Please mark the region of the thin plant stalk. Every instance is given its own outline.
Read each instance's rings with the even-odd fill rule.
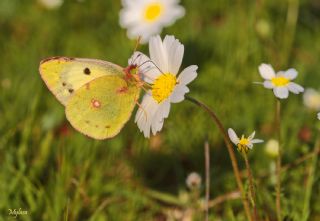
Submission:
[[[303,210],[302,215],[302,221],[307,221],[309,217],[310,211],[310,201],[312,193],[312,189],[314,184],[315,172],[316,171],[315,169],[317,165],[318,158],[320,147],[320,134],[319,134],[315,144],[313,155],[313,156],[309,173],[309,177],[307,182],[306,191],[304,202]]]
[[[206,141],[204,146],[205,152],[205,181],[206,185],[205,196],[205,221],[209,221],[209,210],[210,192],[210,156],[209,143],[210,142]]]
[[[299,15],[299,0],[288,0],[288,4],[286,21],[286,25],[284,29],[285,36],[284,37],[281,42],[283,54],[281,57],[282,64],[287,64],[289,59],[292,52],[292,48],[295,37],[297,23]]]
[[[275,126],[277,133],[277,137],[279,145],[279,149],[276,164],[276,208],[277,220],[279,221],[283,220],[281,218],[281,155],[282,151],[281,142],[281,103],[279,99],[277,99],[276,104],[276,117],[275,121],[276,127]]]
[[[248,160],[247,153],[243,153],[243,155],[245,162],[247,173],[249,184],[249,188],[251,199],[251,201],[254,213],[253,216],[253,220],[258,220],[258,215],[256,205],[256,197],[254,187],[253,181],[253,177],[251,171],[250,165]]]
[[[67,202],[65,214],[65,217],[64,221],[68,221],[69,215],[69,199],[68,197]]]
[[[233,150],[233,146],[230,140],[229,139],[228,135],[221,122],[213,110],[211,109],[203,103],[189,96],[185,96],[185,98],[193,103],[198,106],[202,108],[208,113],[215,123],[223,136],[225,144],[226,144],[231,161],[233,169],[234,174],[236,179],[237,185],[242,195],[242,201],[245,211],[248,221],[252,221],[252,218],[249,205],[248,200],[245,193],[238,166],[238,163],[235,154]]]

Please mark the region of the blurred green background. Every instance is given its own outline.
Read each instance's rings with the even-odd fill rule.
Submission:
[[[38,72],[39,60],[52,56],[65,56],[104,59],[125,67],[134,49],[135,41],[127,39],[126,30],[120,29],[118,13],[121,7],[121,1],[101,0],[67,0],[57,9],[48,9],[39,2],[30,0],[0,0],[0,205],[0,220],[10,220],[9,209],[26,210],[28,215],[19,215],[16,220],[68,220],[72,221],[89,220],[93,221],[108,220],[203,220],[203,212],[196,202],[204,198],[204,185],[197,193],[189,191],[184,181],[190,172],[195,171],[204,176],[204,142],[208,139],[211,150],[211,199],[223,196],[223,202],[213,205],[210,211],[210,220],[246,220],[240,198],[230,199],[225,194],[234,193],[237,189],[228,154],[220,134],[205,112],[187,101],[174,105],[161,133],[150,139],[145,139],[131,119],[118,136],[110,140],[94,141],[75,131],[66,120],[63,107],[47,89]],[[182,0],[181,4],[186,8],[186,15],[170,27],[165,28],[162,35],[173,34],[186,46],[183,67],[194,64],[199,66],[198,78],[190,85],[190,95],[204,102],[214,109],[225,125],[247,135],[256,129],[256,136],[267,141],[274,137],[274,110],[275,100],[273,92],[251,82],[262,81],[257,68],[262,62],[271,63],[277,71],[293,67],[300,72],[296,82],[306,87],[320,88],[320,4],[318,0],[283,0],[234,1],[224,0],[206,1]],[[310,168],[320,168],[309,159],[291,166],[283,175],[283,211],[285,220],[307,220],[306,214],[310,213],[309,220],[320,220],[320,172],[315,170],[313,190],[306,185],[310,179]],[[284,146],[283,163],[287,165],[312,152],[317,133],[316,113],[308,110],[303,106],[302,95],[292,95],[282,102],[283,110],[282,127]],[[272,171],[274,160],[267,155],[264,144],[256,146],[249,156],[257,186],[259,214],[263,220],[274,220],[274,179]],[[312,192],[310,204],[304,202],[308,190]],[[244,170],[244,162],[238,154],[240,168]],[[147,45],[142,45],[139,49],[148,54]]]

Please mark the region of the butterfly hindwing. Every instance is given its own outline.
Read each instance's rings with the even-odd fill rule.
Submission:
[[[41,61],[39,69],[42,78],[45,82],[48,87],[57,98],[63,105],[66,105],[69,99],[75,92],[78,89],[82,86],[91,81],[102,76],[113,75],[123,76],[123,69],[119,66],[112,63],[100,60],[92,59],[77,58],[61,57],[53,57]]]
[[[73,127],[82,133],[90,137],[97,139],[103,139],[110,138],[118,134],[121,129],[130,117],[139,95],[141,89],[134,85],[128,84],[123,78],[116,75],[107,75],[95,79],[87,83],[75,91],[74,95],[70,97],[66,107],[66,114],[67,118]]]

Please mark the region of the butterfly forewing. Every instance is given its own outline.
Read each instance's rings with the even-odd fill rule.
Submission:
[[[42,78],[45,82],[48,87],[57,98],[63,105],[66,105],[69,99],[80,87],[93,80],[102,76],[115,75],[119,76],[123,76],[123,69],[119,66],[112,63],[100,60],[92,59],[75,58],[61,57],[53,57],[41,61],[39,69]]]

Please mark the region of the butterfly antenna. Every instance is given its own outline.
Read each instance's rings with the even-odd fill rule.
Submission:
[[[152,81],[156,80],[152,78],[153,77],[148,76],[147,72],[151,70],[153,68],[149,66],[144,69],[140,71],[142,72],[140,73],[144,73],[144,76],[152,80]]]
[[[163,74],[164,74],[158,66],[151,60],[148,60],[144,62],[138,66],[138,68],[147,63],[150,62]],[[151,71],[151,68],[150,69]]]

